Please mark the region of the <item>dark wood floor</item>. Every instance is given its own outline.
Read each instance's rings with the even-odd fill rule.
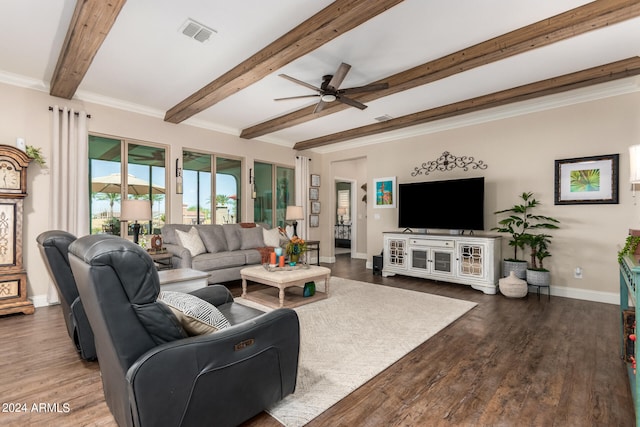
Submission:
[[[312,421],[311,426],[634,426],[635,418],[624,365],[619,356],[619,315],[617,306],[554,297],[538,301],[534,294],[523,300],[512,300],[499,295],[490,296],[462,285],[439,283],[399,276],[387,278],[372,275],[361,260],[351,260],[346,256],[339,256],[336,264],[328,264],[335,276],[474,301],[478,306]],[[115,426],[104,401],[97,363],[83,362],[77,356],[66,334],[60,307],[38,308],[33,316],[15,315],[0,318],[0,404],[0,425],[31,426]],[[277,421],[263,412],[243,426],[280,426]],[[235,295],[240,293],[239,283],[229,285]]]

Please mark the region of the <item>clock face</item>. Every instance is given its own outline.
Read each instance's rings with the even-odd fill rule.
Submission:
[[[20,190],[20,171],[16,170],[14,166],[10,162],[4,161],[0,161],[0,189]]]
[[[157,235],[155,235],[152,237],[151,244],[152,248],[155,249],[162,249],[162,237]]]

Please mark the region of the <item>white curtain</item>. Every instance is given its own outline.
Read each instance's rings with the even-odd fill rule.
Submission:
[[[310,170],[309,166],[310,158],[302,156],[297,156],[295,164],[295,202],[296,206],[302,206],[304,216],[303,220],[298,221],[297,232],[299,237],[307,241],[309,234],[309,224],[308,217],[309,211],[308,207],[309,203],[308,199],[310,175]]]
[[[88,141],[87,122],[87,114],[83,111],[77,112],[71,109],[54,106],[52,110],[52,150],[50,160],[51,181],[50,196],[50,220],[49,229],[64,230],[79,237],[90,233],[89,211]],[[48,298],[49,303],[54,303],[59,301],[55,288],[51,282],[49,287]]]

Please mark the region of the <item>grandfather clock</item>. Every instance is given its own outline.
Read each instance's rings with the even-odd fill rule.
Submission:
[[[6,145],[0,145],[0,315],[15,313],[33,314],[35,310],[33,305],[27,298],[27,275],[24,269],[22,255],[23,233],[23,203],[27,193],[27,168],[31,159],[22,151],[14,147]]]

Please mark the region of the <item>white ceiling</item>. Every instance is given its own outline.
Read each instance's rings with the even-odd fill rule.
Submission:
[[[164,117],[166,111],[331,3],[327,0],[247,0],[225,1],[197,0],[128,0],[76,92],[77,98]],[[406,0],[384,13],[283,67],[260,81],[229,97],[185,122],[239,135],[243,129],[314,103],[307,99],[275,102],[273,98],[311,94],[310,90],[279,77],[281,72],[318,87],[324,74],[333,74],[342,61],[353,66],[341,88],[364,85],[587,3],[583,0]],[[373,123],[375,118],[386,114],[395,117],[640,55],[640,18],[635,18],[478,68],[423,86],[369,102],[366,111],[352,108],[267,135],[257,139],[292,146],[297,142]],[[47,91],[75,6],[76,0],[3,0],[0,4],[0,81],[22,84]],[[204,45],[181,34],[179,29],[189,17],[216,30],[216,34]]]

